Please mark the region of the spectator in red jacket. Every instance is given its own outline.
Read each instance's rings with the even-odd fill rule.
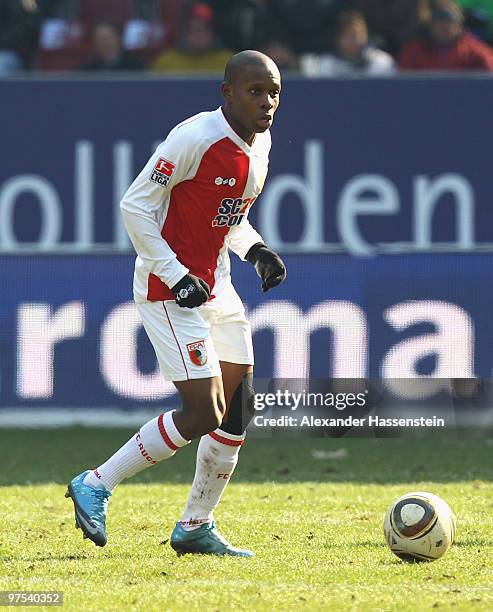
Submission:
[[[493,71],[493,50],[489,47],[464,30],[462,12],[455,2],[447,0],[437,3],[432,13],[430,23],[426,35],[411,41],[405,45],[401,51],[399,62],[401,70],[466,70]]]

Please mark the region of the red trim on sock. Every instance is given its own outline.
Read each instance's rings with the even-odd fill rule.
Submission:
[[[209,435],[215,440],[223,444],[230,446],[241,446],[244,442],[244,440],[232,440],[224,437],[214,432],[210,432]]]
[[[165,443],[170,449],[174,451],[178,450],[179,447],[173,443],[171,439],[165,429],[163,421],[163,414],[161,414],[158,418],[158,425],[159,431]]]

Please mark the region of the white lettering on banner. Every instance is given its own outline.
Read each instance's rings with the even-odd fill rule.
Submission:
[[[259,228],[267,243],[278,249],[296,246],[302,251],[321,251],[327,244],[324,239],[325,216],[332,208],[324,199],[324,144],[318,140],[306,140],[305,147],[304,177],[293,173],[279,175],[268,180],[259,207]],[[358,224],[358,216],[395,215],[401,211],[399,192],[395,184],[387,177],[377,174],[355,175],[343,185],[335,207],[337,228],[343,244],[351,254],[368,257],[377,253],[378,249],[362,237]],[[440,198],[449,193],[456,197],[456,245],[462,249],[470,249],[475,247],[474,208],[474,191],[467,178],[455,173],[445,173],[433,179],[421,174],[413,179],[414,243],[417,248],[428,249],[433,246],[432,237],[433,214]],[[300,222],[304,229],[300,239],[295,243],[284,241],[280,232],[282,200],[290,192],[298,197],[302,205],[303,218]],[[381,242],[385,242],[383,235]]]
[[[412,193],[399,193],[406,187],[402,183],[395,184],[389,177],[378,174],[355,175],[341,185],[339,196],[332,202],[326,202],[324,192],[325,174],[328,170],[324,165],[325,152],[322,140],[308,139],[304,147],[303,174],[287,173],[271,176],[266,185],[258,210],[260,231],[267,243],[278,250],[294,249],[300,252],[326,252],[328,247],[337,247],[337,243],[325,243],[325,226],[334,219],[342,244],[352,255],[371,256],[382,250],[380,244],[391,245],[384,235],[378,237],[373,226],[371,239],[364,239],[359,226],[359,219],[385,215],[399,215],[401,211],[401,198],[409,197],[413,207],[412,226],[398,240],[403,249],[429,249],[433,247],[432,232],[434,213],[444,197],[453,197],[455,206],[451,213],[455,222],[455,247],[466,250],[475,248],[475,196],[473,187],[467,178],[456,173],[444,173],[433,178],[423,175],[411,176]],[[21,244],[15,237],[13,215],[16,200],[23,191],[32,192],[39,200],[42,216],[39,238],[35,243],[40,249],[53,248],[59,246],[64,220],[64,213],[56,187],[44,177],[33,175],[23,175],[9,178],[0,188],[0,249],[13,250]],[[94,144],[86,139],[75,142],[74,161],[74,194],[64,193],[66,208],[74,201],[75,241],[71,246],[82,251],[90,250],[95,241],[95,211],[98,200]],[[124,140],[113,143],[113,229],[112,246],[119,251],[129,251],[130,245],[120,214],[119,201],[134,177],[132,143]],[[283,239],[281,231],[281,220],[290,207],[284,203],[288,194],[292,194],[301,203],[301,214],[290,210],[290,218],[303,228],[300,238],[292,243]]]
[[[433,180],[425,176],[417,176],[414,180],[414,238],[416,246],[421,249],[429,249],[432,245],[432,223],[434,210],[440,197],[449,192],[455,196],[456,208],[456,224],[457,246],[462,249],[470,249],[474,247],[475,238],[474,233],[474,194],[470,184],[465,178],[458,174],[451,173],[442,175]]]
[[[149,374],[143,374],[139,369],[137,363],[137,335],[142,326],[139,314],[133,302],[126,302],[115,307],[108,315],[102,325],[100,347],[100,366],[103,379],[110,390],[117,395],[131,399],[140,400],[154,400],[163,399],[174,394],[176,390],[172,382],[164,380],[157,365],[155,371]]]
[[[393,183],[383,176],[370,174],[358,176],[347,182],[341,193],[337,208],[337,223],[342,241],[352,254],[366,256],[375,254],[376,250],[372,245],[364,240],[360,233],[357,223],[357,216],[362,215],[371,216],[397,214],[400,208],[398,191]],[[375,195],[368,195],[369,191]]]
[[[339,300],[320,302],[305,313],[296,305],[287,301],[272,301],[265,303],[248,313],[253,332],[270,328],[274,334],[274,378],[305,378],[309,376],[310,354],[310,334],[321,329],[329,329],[333,332],[331,352],[331,377],[364,378],[367,368],[367,349],[368,337],[365,316],[361,308],[351,302]]]
[[[120,209],[120,202],[124,194],[130,185],[132,181],[133,152],[131,143],[127,141],[120,141],[115,144],[113,151],[113,166],[114,170],[113,179],[113,211],[114,233],[114,244],[120,251],[127,251],[131,245],[124,225]]]
[[[12,250],[24,243],[17,240],[14,228],[14,210],[19,196],[24,193],[32,193],[38,200],[41,211],[41,222],[38,239],[28,245],[46,249],[53,249],[60,245],[64,219],[64,212],[59,195],[54,185],[45,178],[37,175],[18,175],[7,180],[0,188],[0,249]],[[90,249],[94,244],[95,219],[94,212],[96,200],[94,170],[95,165],[94,154],[94,142],[82,140],[75,143],[74,160],[74,195],[75,241],[73,245],[82,251]],[[130,184],[133,176],[132,159],[132,145],[127,141],[118,141],[113,148],[113,188],[114,212],[113,225],[114,237],[113,244],[121,251],[127,251],[130,245],[120,214],[119,203],[122,196]]]
[[[36,197],[41,209],[41,226],[37,244],[44,249],[51,248],[57,244],[61,236],[63,215],[60,201],[57,193],[53,186],[43,177],[35,175],[20,175],[6,181],[0,191],[0,245],[7,250],[13,249],[20,244],[15,236],[14,225],[14,210],[18,197],[23,193],[31,193]]]
[[[426,398],[440,390],[444,379],[474,377],[474,328],[470,315],[458,305],[443,301],[423,300],[402,302],[389,307],[383,314],[383,319],[399,333],[418,323],[432,323],[437,331],[405,339],[390,347],[382,360],[381,377],[388,380],[389,388],[399,396],[410,399]],[[291,301],[271,301],[254,308],[248,315],[254,333],[267,329],[273,332],[274,378],[306,379],[310,372],[310,336],[321,329],[331,330],[331,342],[327,349],[330,356],[330,371],[327,375],[336,378],[366,378],[368,374],[369,331],[365,313],[358,305],[346,300],[328,300],[314,305],[306,312]],[[18,306],[16,391],[20,399],[50,399],[54,393],[54,365],[55,345],[65,340],[83,337],[85,329],[85,308],[81,301],[72,301],[61,306],[55,311],[48,303],[24,303]],[[138,335],[142,323],[133,302],[125,302],[114,307],[102,323],[100,335],[100,368],[102,379],[110,390],[118,396],[134,400],[162,400],[176,393],[173,384],[163,379],[157,366],[152,373],[142,373],[137,362]],[[419,375],[417,368],[419,360],[436,354],[436,368],[427,376]],[[407,385],[395,379],[413,379],[413,384]]]
[[[94,217],[93,213],[94,191],[94,147],[93,143],[86,141],[78,141],[75,147],[75,174],[74,178],[75,184],[76,219],[75,228],[76,245],[82,249],[90,247],[94,242]]]
[[[280,233],[281,208],[282,200],[286,193],[293,192],[298,196],[303,206],[304,220],[302,236],[297,244],[307,250],[318,250],[324,245],[324,209],[323,186],[324,175],[323,158],[323,145],[321,141],[309,140],[305,143],[305,162],[304,166],[305,178],[292,174],[280,175],[269,180],[263,193],[261,206],[259,208],[259,221],[260,233],[268,244],[277,249],[291,245],[282,240]]]
[[[54,353],[55,345],[67,339],[79,338],[84,334],[85,322],[85,313],[84,304],[79,301],[72,301],[61,306],[54,312],[50,304],[44,303],[24,303],[19,306],[18,311],[17,335],[18,339],[17,364],[17,382],[16,387],[18,396],[23,399],[47,399],[53,396],[54,372]]]
[[[419,360],[432,355],[436,355],[436,365],[431,377],[438,379],[474,377],[474,326],[470,315],[462,308],[454,304],[441,301],[424,300],[399,303],[387,309],[382,316],[397,331],[403,331],[409,327],[421,323],[430,323],[435,326],[436,332],[408,338],[391,347],[384,357],[381,369],[382,378],[391,379],[407,379],[419,377],[416,366]],[[411,399],[416,398],[416,394],[419,390],[414,383],[406,386],[395,380],[389,380],[389,386],[396,394]],[[444,381],[421,377],[420,388],[423,397],[434,394],[443,388]]]

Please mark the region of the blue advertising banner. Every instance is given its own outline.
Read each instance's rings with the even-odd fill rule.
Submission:
[[[252,211],[252,219],[268,242],[279,249],[307,252],[345,251],[357,255],[373,255],[381,252],[446,248],[450,250],[473,250],[481,244],[493,245],[490,203],[493,199],[490,164],[493,88],[492,78],[460,77],[437,79],[424,78],[353,80],[310,80],[287,78],[272,133],[273,143],[269,177],[262,196]],[[200,111],[217,108],[221,102],[218,79],[116,79],[109,80],[85,79],[0,81],[3,123],[2,127],[0,177],[0,251],[14,251],[27,244],[51,251],[63,246],[87,253],[97,244],[124,252],[130,247],[117,209],[120,197],[156,146],[176,123]]]
[[[357,258],[346,255],[286,255],[288,278],[283,285],[263,295],[253,267],[232,257],[234,283],[247,308],[254,335],[257,377],[278,379],[343,377],[348,378],[414,378],[421,375],[439,378],[482,376],[489,379],[493,371],[491,340],[493,336],[493,255],[443,255],[410,255]],[[0,407],[134,408],[164,402],[174,395],[174,386],[161,378],[152,349],[141,325],[131,295],[133,256],[28,256],[0,257],[0,287],[2,298],[0,313]]]

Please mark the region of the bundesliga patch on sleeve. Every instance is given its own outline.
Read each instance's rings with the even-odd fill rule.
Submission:
[[[164,158],[160,157],[156,163],[150,176],[150,180],[158,184],[163,186],[167,186],[173,173],[175,169],[175,165],[171,162]]]

